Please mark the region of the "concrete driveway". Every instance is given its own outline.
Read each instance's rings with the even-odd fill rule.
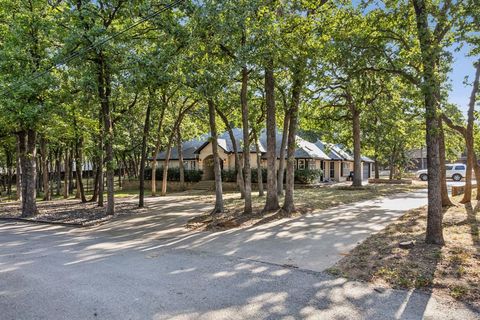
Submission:
[[[336,262],[341,256],[370,234],[380,229],[408,209],[425,203],[425,191],[348,205],[341,206],[296,219],[278,221],[257,227],[214,233],[189,232],[182,227],[187,219],[209,209],[208,205],[177,197],[148,199],[149,213],[116,221],[106,225],[88,229],[79,229],[19,223],[0,223],[0,319],[298,319],[476,319],[479,314],[464,305],[415,291],[389,290],[377,290],[367,284],[329,276],[322,271]]]

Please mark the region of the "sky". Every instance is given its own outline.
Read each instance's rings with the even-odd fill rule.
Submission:
[[[449,102],[457,105],[465,115],[468,108],[469,99],[471,92],[471,83],[473,79],[475,71],[473,64],[475,57],[467,57],[468,48],[464,47],[458,52],[453,52],[454,59],[451,72],[449,74],[449,80],[452,87],[451,91],[449,94]],[[469,84],[464,84],[466,75],[468,79]]]

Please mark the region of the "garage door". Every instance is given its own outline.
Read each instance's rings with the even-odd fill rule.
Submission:
[[[366,180],[370,177],[370,163],[363,163],[363,179]]]

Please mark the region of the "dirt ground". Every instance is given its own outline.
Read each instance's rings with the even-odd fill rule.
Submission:
[[[105,207],[98,207],[96,203],[87,202],[82,204],[78,199],[59,199],[50,201],[38,201],[37,205],[39,213],[27,220],[46,222],[62,223],[80,225],[103,222],[112,218],[112,216],[105,216]],[[18,201],[12,202],[0,203],[0,218],[20,218],[21,214],[21,210]],[[136,214],[143,210],[138,209],[136,203],[129,202],[116,199],[115,210],[116,208],[116,216]]]

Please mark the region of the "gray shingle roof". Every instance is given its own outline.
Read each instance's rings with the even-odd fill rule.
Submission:
[[[318,147],[323,151],[327,153],[329,157],[333,160],[354,161],[354,158],[352,154],[346,150],[345,150],[343,146],[339,144],[331,144],[323,142],[324,141],[316,140],[318,141],[314,144]],[[374,162],[371,158],[362,155],[360,159],[364,162]]]
[[[295,158],[319,159],[324,160],[342,160],[353,161],[353,157],[339,145],[330,144],[319,140],[314,144],[298,136],[296,138],[297,149],[295,151]],[[209,138],[210,134],[205,134],[198,138],[183,142],[183,155],[185,160],[192,160],[198,158],[198,154],[209,142]],[[221,133],[218,137],[218,145],[228,153],[234,153],[233,146],[228,131]],[[238,150],[241,154],[243,139],[243,129],[234,127],[233,132]],[[259,143],[259,149],[265,159],[267,141],[266,130],[264,129],[260,132]],[[276,156],[279,157],[282,137],[282,133],[277,130],[276,137]],[[178,160],[178,151],[176,146],[173,146],[170,159],[174,160]],[[157,160],[164,160],[166,154],[164,150],[157,155]],[[255,143],[251,143],[250,152],[256,152]],[[374,162],[369,158],[362,155],[362,161],[369,162]]]
[[[198,138],[190,140],[183,142],[183,156],[184,160],[193,160],[198,158],[198,154],[195,153],[196,150],[205,143],[208,139],[209,135],[205,134]],[[178,150],[177,146],[174,146],[171,151],[170,160],[178,160]],[[156,160],[165,160],[166,155],[166,151],[163,151],[157,154]]]

